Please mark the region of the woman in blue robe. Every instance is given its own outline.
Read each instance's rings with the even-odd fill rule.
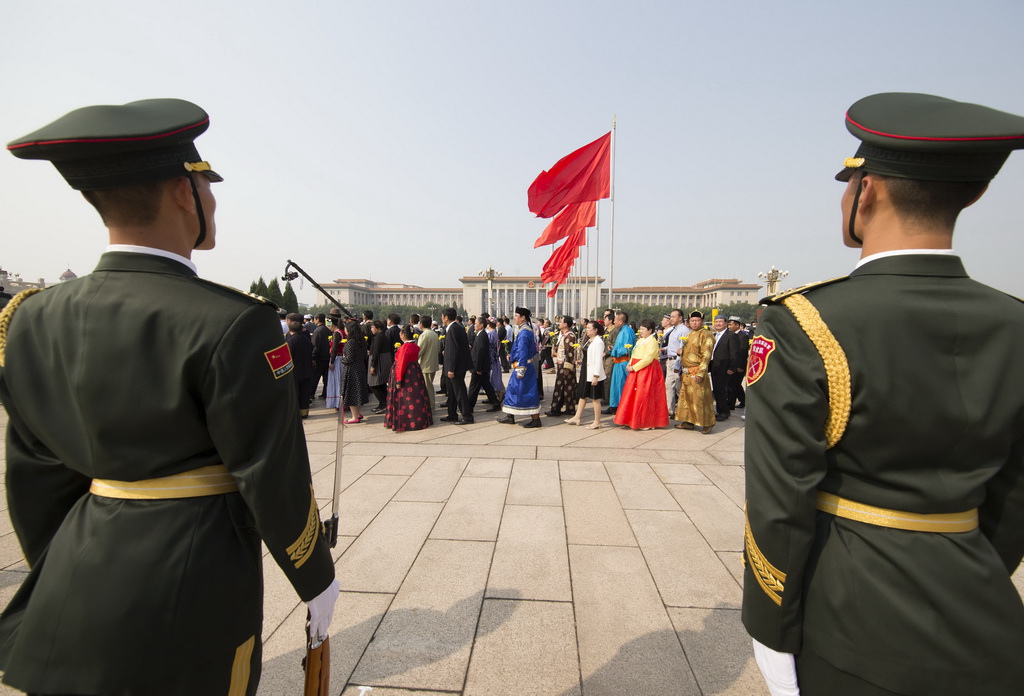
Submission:
[[[523,416],[530,415],[532,419],[523,426],[529,428],[541,427],[540,415],[540,397],[534,356],[538,353],[537,337],[530,322],[531,310],[519,306],[515,311],[514,318],[519,330],[511,346],[509,357],[512,368],[501,409],[506,415],[498,419],[499,423],[514,424],[516,415]]]
[[[619,331],[614,345],[610,354],[613,359],[613,368],[610,380],[608,402],[611,409],[617,408],[627,377],[627,367],[633,346],[636,342],[636,333],[629,324],[623,324]]]

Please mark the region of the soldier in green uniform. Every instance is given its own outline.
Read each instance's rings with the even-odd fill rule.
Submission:
[[[1024,147],[1024,118],[984,107],[921,94],[890,93],[866,97],[849,108],[845,124],[863,144],[836,178],[848,184],[842,200],[844,243],[862,249],[860,262],[850,276],[770,297],[751,345],[747,377],[745,582],[742,618],[773,694],[884,696],[1005,695],[1024,692],[1024,608],[1010,578],[1024,554],[1024,392],[1009,385],[1024,385],[1024,304],[971,279],[951,249],[954,224],[961,210],[977,201],[1012,150]]]
[[[330,551],[324,541],[291,377],[292,363],[273,304],[200,279],[190,252],[214,248],[216,237],[212,183],[222,180],[198,154],[192,141],[209,126],[207,113],[182,99],[160,99],[77,110],[7,146],[19,158],[49,160],[101,213],[111,243],[92,274],[31,295],[16,295],[0,317],[0,395],[9,415],[6,452],[8,507],[31,572],[0,618],[0,661],[6,684],[37,694],[255,694],[260,672],[262,605],[261,539],[310,610],[313,636],[325,636],[338,592]]]

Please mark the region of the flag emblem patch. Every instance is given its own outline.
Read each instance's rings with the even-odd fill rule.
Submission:
[[[776,342],[772,339],[766,338],[762,336],[755,336],[750,345],[747,379],[748,386],[752,385],[758,381],[764,374],[767,368],[768,359],[776,347]]]
[[[292,371],[294,366],[287,344],[282,345],[270,351],[265,352],[265,356],[276,379],[278,379]]]

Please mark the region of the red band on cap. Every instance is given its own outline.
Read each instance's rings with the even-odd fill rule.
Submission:
[[[8,146],[8,150],[12,150],[25,147],[42,145],[76,143],[96,143],[141,141],[169,137],[208,123],[210,122],[208,116],[206,119],[191,125],[169,132],[147,136],[116,138],[89,138],[41,141],[37,141]]]
[[[931,137],[899,135],[884,132],[868,128],[854,121],[847,112],[845,119],[860,129],[874,134],[897,139],[924,141],[945,142],[963,142],[986,141],[1015,140],[1024,139],[1024,135],[1014,136],[995,136],[973,137]]]

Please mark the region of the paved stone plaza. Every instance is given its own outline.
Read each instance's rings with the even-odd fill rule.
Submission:
[[[540,430],[497,424],[478,409],[476,425],[437,424],[423,431],[397,434],[383,428],[381,415],[345,429],[341,506],[341,535],[335,554],[342,591],[332,626],[332,693],[348,696],[448,695],[481,696],[694,696],[767,694],[739,619],[743,515],[743,421],[733,417],[709,435],[671,429],[640,432],[611,428],[591,431],[546,417]],[[305,610],[273,561],[265,555],[266,585],[263,670],[260,695],[300,694]],[[335,469],[336,413],[315,408],[305,426],[317,496],[327,517]],[[0,606],[5,605],[27,571],[6,513],[0,521]]]

